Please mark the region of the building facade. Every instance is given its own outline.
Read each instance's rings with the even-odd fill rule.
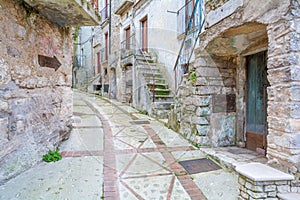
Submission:
[[[299,43],[300,33],[299,29],[300,5],[297,0],[277,1],[229,0],[216,2],[206,0],[203,11],[205,15],[203,29],[199,37],[199,47],[194,50],[195,61],[190,64],[189,72],[183,76],[183,82],[179,87],[172,116],[169,123],[183,135],[201,146],[211,146],[215,147],[236,145],[266,153],[270,162],[279,164],[286,172],[293,173],[299,182],[300,159],[299,154],[300,113],[299,106],[299,69],[300,63],[299,54],[300,48]]]
[[[56,148],[63,139],[68,137],[71,129],[72,105],[72,93],[71,89],[72,79],[72,45],[71,26],[94,25],[98,23],[98,18],[94,10],[89,9],[87,5],[74,0],[64,1],[31,1],[27,0],[21,1],[14,0],[10,1],[0,0],[0,26],[1,30],[0,39],[1,52],[0,61],[0,150],[0,184],[22,172],[43,159],[42,155]]]

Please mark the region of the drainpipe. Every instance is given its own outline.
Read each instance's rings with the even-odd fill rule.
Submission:
[[[109,56],[111,53],[111,7],[112,1],[110,0],[109,3]]]

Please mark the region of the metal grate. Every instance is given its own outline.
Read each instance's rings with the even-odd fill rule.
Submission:
[[[179,162],[180,166],[181,164],[189,174],[194,174],[199,173],[212,171],[217,170],[222,168],[215,163],[209,159],[207,158],[201,158],[203,159],[199,159],[183,161]]]

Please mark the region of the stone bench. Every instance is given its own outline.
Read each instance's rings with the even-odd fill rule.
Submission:
[[[281,193],[283,194],[278,194],[279,199],[284,200],[300,200],[300,193]]]
[[[255,199],[261,199],[278,200],[278,193],[287,193],[291,191],[291,182],[294,178],[293,176],[280,171],[273,168],[260,163],[248,163],[250,164],[241,165],[236,167],[236,171],[238,172],[239,176],[239,187],[240,193],[238,199],[242,200]]]

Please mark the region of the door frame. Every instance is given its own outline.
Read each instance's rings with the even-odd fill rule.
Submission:
[[[266,132],[265,134],[261,134],[249,131],[248,130],[248,108],[249,110],[248,100],[248,56],[250,56],[261,53],[265,53],[265,59],[264,59],[266,70],[267,72],[267,61],[268,57],[267,52],[267,48],[263,48],[252,52],[248,52],[248,53],[243,55],[245,59],[245,73],[246,77],[245,82],[246,80],[245,89],[245,105],[246,103],[245,112],[245,129],[244,134],[246,148],[256,151],[258,150],[265,155],[266,155],[267,149],[267,139],[268,131],[267,126],[268,128],[267,115],[268,97],[267,92],[264,98],[266,98],[264,101],[264,106],[266,114],[265,123],[265,127],[264,127]],[[249,146],[251,142],[251,140],[255,140],[255,142],[259,142],[262,146],[260,147],[256,147],[255,149],[251,146]],[[249,141],[250,139],[250,142],[246,142]]]

